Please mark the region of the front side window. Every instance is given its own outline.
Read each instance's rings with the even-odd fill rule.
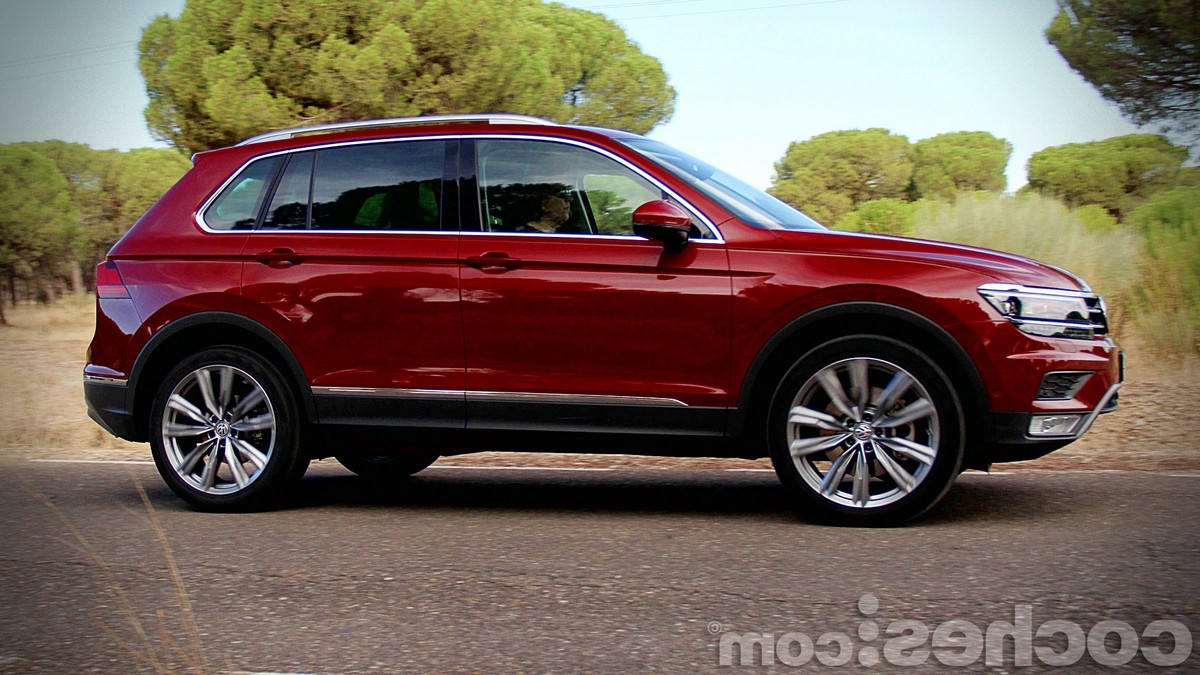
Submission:
[[[546,141],[514,139],[484,139],[477,142],[477,156],[481,207],[485,231],[529,233],[618,235],[633,236],[631,221],[632,212],[643,203],[664,198],[663,192],[647,180],[625,166],[601,154],[576,146]]]

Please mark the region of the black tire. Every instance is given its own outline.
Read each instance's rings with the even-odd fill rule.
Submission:
[[[404,479],[423,470],[433,464],[439,457],[438,453],[422,450],[398,450],[390,452],[356,451],[335,454],[336,460],[343,466],[354,473],[365,478],[386,482]]]
[[[195,507],[213,511],[246,511],[272,506],[308,467],[308,457],[300,452],[300,419],[294,393],[276,368],[252,352],[236,347],[209,348],[189,357],[172,369],[160,383],[151,408],[150,439],[154,460],[162,477],[175,493]]]
[[[773,397],[768,419],[769,448],[776,473],[791,492],[804,515],[817,521],[856,526],[893,526],[915,518],[932,507],[946,494],[963,465],[965,426],[961,403],[947,376],[931,359],[907,344],[883,336],[860,335],[834,339],[806,353],[784,374]]]

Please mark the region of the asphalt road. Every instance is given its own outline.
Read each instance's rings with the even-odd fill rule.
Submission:
[[[182,672],[198,659],[212,672],[276,673],[441,672],[679,672],[760,670],[719,667],[722,652],[740,664],[739,640],[763,637],[780,652],[748,651],[753,664],[836,661],[843,640],[850,669],[889,669],[908,658],[922,673],[959,653],[971,672],[985,668],[971,646],[1001,644],[1008,671],[1021,653],[1032,656],[1031,672],[1050,671],[1055,652],[1087,671],[1100,668],[1085,633],[1109,644],[1099,659],[1150,672],[1165,670],[1146,660],[1191,654],[1178,670],[1200,669],[1199,649],[1181,652],[1184,634],[1200,633],[1200,475],[1157,473],[1024,473],[964,475],[934,515],[905,528],[873,531],[810,525],[787,510],[782,489],[770,473],[656,470],[575,471],[433,468],[402,485],[380,490],[328,463],[313,466],[292,506],[266,514],[216,515],[192,512],[163,485],[151,465],[59,463],[0,460],[0,673],[149,671]],[[998,621],[1014,623],[1017,635],[1065,627],[1065,632],[1024,643],[994,640],[986,631]],[[190,628],[156,525],[161,525],[196,623]],[[957,626],[966,648],[951,649]],[[138,494],[143,485],[154,519]],[[896,652],[909,637],[917,648]]]

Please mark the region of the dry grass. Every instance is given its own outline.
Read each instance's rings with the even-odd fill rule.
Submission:
[[[12,326],[0,327],[0,455],[19,457],[110,459],[149,459],[148,446],[129,443],[111,437],[87,417],[82,391],[82,369],[93,330],[93,299],[67,298],[52,307],[26,305],[5,309]],[[1119,411],[1102,417],[1084,439],[1044,459],[1015,466],[1032,469],[1103,468],[1200,469],[1200,449],[1180,430],[1200,427],[1200,358],[1192,357],[1167,360],[1150,356],[1130,338],[1127,343],[1127,381]],[[693,467],[769,467],[766,461],[722,460],[649,457],[483,453],[441,460],[443,464],[497,464],[563,466]]]
[[[5,308],[10,326],[0,326],[0,453],[10,456],[60,456],[66,453],[77,456],[111,457],[117,455],[147,457],[145,446],[115,439],[88,418],[83,398],[82,373],[87,347],[94,329],[94,298],[88,297],[66,297],[53,306],[25,305]]]
[[[1110,322],[1119,337],[1128,337],[1133,331],[1125,330],[1131,304],[1129,297],[1139,278],[1138,262],[1142,245],[1140,236],[1130,228],[1099,230],[1090,227],[1058,201],[1038,195],[998,196],[986,193],[961,194],[953,204],[923,202],[918,209],[913,234],[917,237],[964,244],[1014,253],[1062,267],[1086,280],[1108,302]]]

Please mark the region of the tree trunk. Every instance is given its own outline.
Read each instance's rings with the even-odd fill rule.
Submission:
[[[73,261],[71,268],[70,284],[72,294],[79,296],[84,294],[85,290],[82,266],[79,261]]]
[[[50,306],[54,305],[57,298],[57,289],[53,279],[49,280],[43,280],[41,283],[41,300],[46,306]]]

